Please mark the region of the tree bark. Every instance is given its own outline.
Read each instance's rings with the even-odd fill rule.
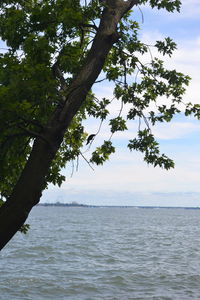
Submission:
[[[57,108],[45,127],[42,133],[43,139],[36,137],[32,150],[25,167],[10,197],[0,209],[0,251],[21,227],[27,218],[31,210],[39,201],[46,183],[46,177],[49,171],[50,166],[62,142],[64,134],[74,117],[80,108],[92,86],[96,80],[101,71],[108,53],[118,38],[117,25],[125,13],[135,5],[138,1],[107,0],[107,6],[103,11],[99,27],[91,48],[87,57],[84,65],[70,86],[65,92],[66,96],[64,106]]]

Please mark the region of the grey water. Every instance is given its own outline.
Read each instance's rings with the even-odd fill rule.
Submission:
[[[200,210],[171,209],[123,208],[51,207],[43,207],[39,206],[34,208],[28,220],[31,227],[27,235],[17,234],[13,239],[0,253],[0,299],[28,300],[57,299],[89,300],[104,299],[138,299],[167,299],[200,299]]]

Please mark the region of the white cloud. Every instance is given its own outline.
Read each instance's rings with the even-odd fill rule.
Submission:
[[[189,18],[193,18],[198,17],[199,19],[200,9],[200,1],[198,0],[182,0],[182,5],[181,10],[180,17]]]
[[[177,17],[180,21],[180,19],[193,19],[198,18],[199,20],[200,8],[200,4],[199,0],[182,0],[181,3],[182,3],[180,11],[180,13],[179,14],[176,10],[172,13],[167,12],[165,9],[159,10],[159,13],[158,18],[162,17],[163,19],[164,17],[163,22],[165,22],[167,16],[167,19],[173,21],[177,21]],[[148,5],[144,4],[146,5],[141,6],[141,8],[145,16],[145,12],[149,12],[152,13],[152,8]],[[154,9],[154,15],[157,11],[157,9]]]
[[[195,132],[199,132],[200,135],[200,122],[199,124],[191,122],[173,122],[173,121],[169,123],[162,123],[156,126],[153,131],[155,135],[156,138],[161,139],[167,140],[174,139],[178,139],[189,136],[190,135]]]
[[[176,168],[168,171],[150,166],[143,162],[143,154],[136,152],[129,152],[129,150],[124,148],[117,149],[116,153],[110,157],[112,159],[103,166],[94,167],[95,171],[91,170],[84,160],[80,161],[79,170],[71,179],[68,173],[66,184],[65,182],[61,188],[67,191],[69,189],[91,191],[98,191],[107,190],[123,192],[164,192],[181,192],[193,191],[200,192],[200,182],[199,178],[200,168],[200,161],[199,154],[191,151],[190,153],[182,150],[180,145],[179,150],[176,146],[171,145],[171,153],[173,153],[172,157],[176,164]],[[163,151],[170,156],[171,156],[167,149],[163,149],[164,147],[160,150]]]

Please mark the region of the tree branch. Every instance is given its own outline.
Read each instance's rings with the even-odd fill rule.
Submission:
[[[82,153],[81,151],[80,154],[87,163],[92,170],[94,171],[94,169],[91,165],[90,163],[85,157]]]
[[[18,117],[26,123],[34,125],[40,128],[41,129],[45,128],[44,127],[41,123],[35,120],[33,120],[27,119],[21,116]]]
[[[57,60],[52,67],[52,69],[54,76],[58,78],[60,81],[61,87],[63,90],[67,90],[68,86],[67,87],[66,81],[63,75],[61,69],[60,71],[58,60]]]
[[[31,130],[20,125],[18,127],[21,129],[26,133],[27,133],[28,136],[41,139],[47,143],[49,145],[51,144],[50,141],[48,141],[46,137],[43,135]]]

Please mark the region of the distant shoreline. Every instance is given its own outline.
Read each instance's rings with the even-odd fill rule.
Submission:
[[[138,206],[120,205],[91,205],[75,203],[63,203],[58,202],[54,203],[41,203],[37,204],[37,206],[50,207],[74,207],[93,208],[128,208],[153,209],[186,209],[199,210],[200,208],[200,207],[182,207],[176,206],[178,207],[172,206]]]

